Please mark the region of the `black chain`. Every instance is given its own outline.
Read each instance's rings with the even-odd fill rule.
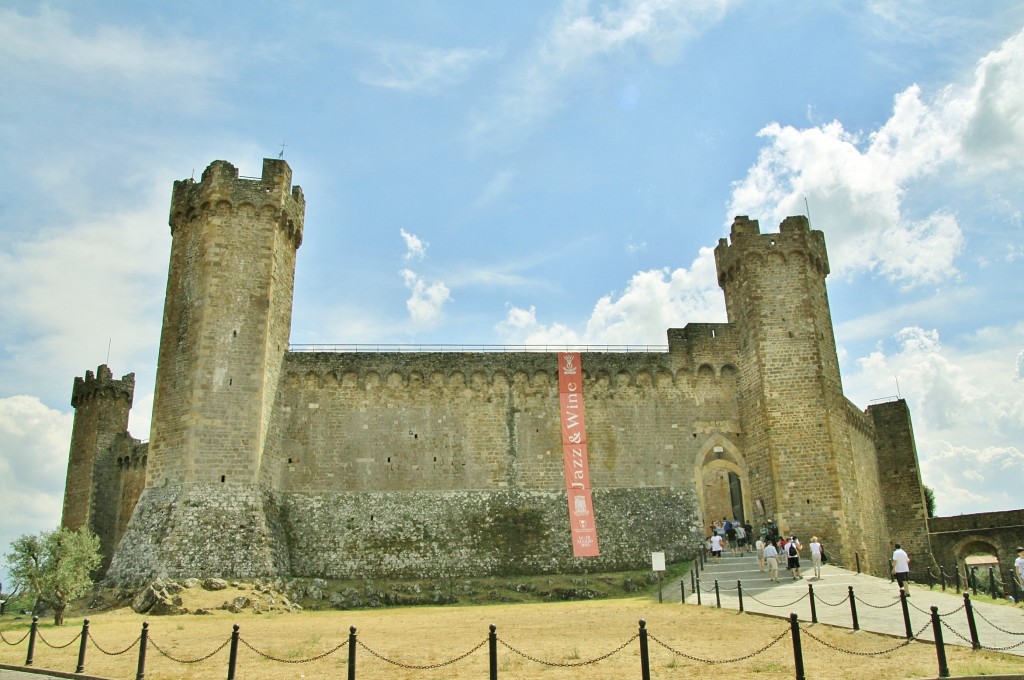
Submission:
[[[240,637],[239,640],[243,645],[258,655],[268,660],[282,663],[295,664],[307,663],[313,661],[321,659],[339,650],[348,644],[348,639],[333,648],[313,657],[302,659],[285,659],[276,657],[257,649]]]
[[[847,654],[861,656],[880,656],[904,647],[910,644],[927,628],[927,625],[918,631],[911,639],[904,640],[892,647],[883,650],[872,652],[867,652],[845,649],[832,644],[816,636],[805,628],[801,627],[801,633],[822,645],[836,651]]]
[[[466,653],[452,659],[434,664],[420,665],[407,664],[387,658],[368,647],[360,641],[356,643],[374,657],[389,664],[410,670],[429,670],[444,667],[455,663],[461,661],[480,649],[489,642],[485,639]]]
[[[52,644],[46,640],[42,634],[42,630],[37,630],[37,636],[44,644],[53,649],[62,649],[68,647],[76,641],[81,637],[81,631],[73,638],[65,644],[61,645],[56,645]]]
[[[989,651],[994,651],[998,652],[1007,651],[1019,647],[1024,644],[1024,640],[1017,643],[1003,647],[991,647],[983,646],[982,648]]]
[[[944,621],[943,622],[940,617],[940,624],[970,646],[973,644],[971,640],[967,639],[967,638]]]
[[[826,600],[824,600],[821,596],[816,594],[816,601],[825,605],[834,607],[839,606],[843,604],[849,600],[849,592],[843,598],[843,599],[836,603],[831,603]]]
[[[974,609],[974,613],[980,618],[987,623],[992,627],[1001,632],[1009,635],[1018,636],[1024,636],[1024,633],[1018,632],[1009,631],[1002,628],[988,620],[978,609]]]
[[[0,632],[0,638],[4,643],[12,646],[16,646],[29,637],[30,631],[26,631],[25,635],[19,640],[13,643],[9,641],[4,637],[2,632]]]
[[[141,641],[141,635],[126,648],[118,652],[109,652],[105,650],[96,642],[91,634],[87,639],[102,653],[109,656],[116,656],[124,654],[131,650],[133,648]]]
[[[671,647],[654,636],[650,634],[647,635],[653,641],[672,653],[690,660],[711,665],[718,665],[743,661],[758,655],[766,651],[776,644],[783,638],[790,633],[790,629],[786,628],[777,636],[761,648],[743,656],[730,659],[705,659],[689,655]]]
[[[605,654],[586,661],[572,662],[551,662],[534,657],[515,648],[501,640],[498,641],[510,651],[526,659],[543,665],[555,667],[575,667],[589,665],[602,661],[621,651],[634,641],[639,638],[639,632],[617,648]]]
[[[887,605],[880,606],[871,604],[865,601],[858,597],[855,597],[857,601],[869,607],[877,609],[884,609],[892,607],[899,603],[899,599]]]
[[[751,595],[747,595],[748,598],[764,606],[780,608],[784,608],[789,607],[798,603],[809,596],[809,593],[804,593],[802,596],[790,603],[777,605],[764,602],[758,599]]]
[[[962,604],[961,606],[956,609],[946,613],[937,614],[941,617],[949,616],[957,613],[964,609],[966,605]],[[925,610],[918,607],[912,603],[908,602],[909,606],[920,612],[929,616],[931,615],[930,610]]]
[[[175,657],[164,650],[150,637],[147,642],[154,647],[160,654],[174,662],[182,664],[194,664],[202,662],[212,657],[225,648],[230,641],[230,637],[215,650],[206,655],[196,659],[180,659]]]

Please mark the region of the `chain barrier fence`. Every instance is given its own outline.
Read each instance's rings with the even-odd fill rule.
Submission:
[[[837,607],[849,602],[852,628],[860,631],[857,603],[876,610],[886,610],[901,605],[906,641],[914,641],[930,625],[941,634],[942,627],[948,630],[974,650],[982,649],[995,652],[1006,652],[1024,646],[1024,632],[1011,631],[993,623],[981,613],[974,610],[968,590],[962,592],[964,601],[958,608],[940,614],[937,607],[932,607],[927,611],[910,602],[909,596],[901,591],[898,600],[884,604],[875,604],[856,596],[853,586],[848,586],[848,594],[838,602],[830,602],[815,594],[813,584],[807,584],[809,590],[797,599],[784,603],[769,603],[743,592],[742,582],[738,580],[735,586],[722,587],[717,579],[711,587],[705,587],[701,582],[700,576],[691,571],[692,590],[696,593],[698,606],[703,605],[701,592],[714,592],[716,596],[716,607],[721,608],[720,590],[737,590],[739,612],[744,612],[744,597],[768,608],[788,609],[806,599],[809,603],[811,623],[818,623],[816,606],[820,603],[830,607]],[[1004,646],[981,645],[977,623],[977,618],[1001,634],[1023,638],[1018,642]],[[965,612],[970,638],[959,632],[942,619],[956,615]],[[928,623],[916,633],[912,629],[910,610],[924,614],[935,621]],[[1000,582],[993,578],[993,582],[998,586]],[[685,604],[685,590],[682,599]]]
[[[926,583],[931,590],[939,586],[943,592],[948,588],[954,588],[957,593],[969,590],[976,597],[979,593],[997,599],[1006,599],[1019,603],[1024,597],[1024,590],[1012,575],[1008,580],[1004,580],[1001,572],[994,566],[983,567],[962,565],[954,564],[948,568],[940,565],[935,570],[928,566],[924,572],[924,578],[920,579],[920,571],[915,575],[918,582]]]
[[[1022,637],[1018,643],[1003,648],[980,647],[972,617],[970,640],[941,619],[965,610],[972,616],[969,594],[964,592],[964,606],[942,615],[935,606],[930,608],[928,621],[914,632],[907,628],[906,639],[885,648],[871,651],[847,649],[830,642],[801,626],[797,613],[789,613],[789,624],[764,643],[748,652],[732,658],[706,658],[680,649],[651,634],[642,618],[637,633],[607,652],[589,659],[574,661],[554,661],[542,659],[498,638],[496,625],[491,624],[486,638],[459,655],[431,664],[418,664],[391,658],[358,640],[355,627],[349,628],[349,637],[328,650],[307,658],[282,658],[261,650],[241,637],[239,624],[234,625],[230,636],[210,651],[194,658],[185,658],[173,654],[150,637],[148,621],[143,623],[141,635],[124,649],[114,652],[103,649],[90,634],[88,618],[83,623],[82,630],[67,642],[56,644],[50,642],[38,631],[38,617],[34,617],[29,631],[15,642],[0,633],[0,641],[10,646],[18,646],[28,640],[28,652],[23,668],[34,667],[35,640],[55,650],[67,648],[77,641],[81,644],[76,673],[84,673],[87,641],[105,655],[120,656],[138,647],[136,680],[144,680],[147,650],[150,646],[162,657],[176,664],[194,665],[210,661],[229,647],[227,680],[235,680],[240,647],[267,661],[291,665],[309,663],[348,649],[347,679],[356,680],[357,649],[384,663],[407,670],[420,671],[434,670],[467,661],[486,646],[490,680],[498,680],[498,646],[511,654],[541,666],[571,668],[596,665],[639,643],[640,675],[643,680],[650,680],[649,641],[673,655],[695,663],[716,666],[738,663],[766,653],[788,636],[792,643],[795,676],[797,680],[807,680],[804,671],[802,637],[837,652],[854,656],[873,657],[894,653],[915,641],[930,643],[935,647],[940,677],[950,677],[941,633],[945,629],[972,646],[993,651],[1007,651],[1024,645],[1024,632],[1007,631],[980,618],[1005,634]],[[857,601],[851,585],[849,595],[838,603],[821,602],[829,606],[840,606],[848,601],[852,605]],[[788,607],[805,599],[814,600],[813,589],[793,603],[777,606]],[[921,638],[928,627],[932,627],[933,641]],[[738,581],[735,590],[742,594],[742,584]],[[915,605],[914,610],[924,612]]]

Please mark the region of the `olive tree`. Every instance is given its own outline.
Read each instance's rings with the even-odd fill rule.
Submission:
[[[99,538],[85,527],[76,531],[60,528],[54,531],[23,535],[11,542],[11,552],[6,555],[7,569],[12,578],[40,601],[54,608],[54,625],[63,625],[64,611],[71,601],[88,593],[92,585],[90,573],[99,566],[101,559],[99,553]]]

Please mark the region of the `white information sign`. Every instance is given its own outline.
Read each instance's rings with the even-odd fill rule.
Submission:
[[[652,570],[656,572],[663,572],[666,570],[665,561],[665,552],[652,552],[651,556],[652,558]]]

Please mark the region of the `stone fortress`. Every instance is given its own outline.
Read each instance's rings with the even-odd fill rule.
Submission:
[[[304,229],[304,197],[285,160],[265,159],[261,178],[245,178],[227,161],[213,161],[200,178],[174,182],[169,221],[172,239],[150,440],[143,444],[126,431],[135,375],[116,379],[106,365],[75,380],[72,397],[75,413],[62,523],[72,529],[87,525],[100,536],[108,581],[136,585],[162,576],[387,578],[587,572],[650,568],[652,551],[663,551],[670,563],[702,551],[708,522],[728,515],[758,524],[768,517],[805,540],[818,534],[839,563],[885,574],[894,541],[916,556],[930,554],[928,524],[909,410],[902,399],[858,409],[843,394],[826,286],[829,267],[824,237],[801,217],[788,217],[775,233],[761,233],[758,221],[739,216],[715,250],[718,279],[725,296],[729,323],[695,323],[667,331],[667,351],[581,353],[590,472],[600,556],[573,557],[562,455],[557,356],[554,352],[305,352],[289,350],[295,264]]]

